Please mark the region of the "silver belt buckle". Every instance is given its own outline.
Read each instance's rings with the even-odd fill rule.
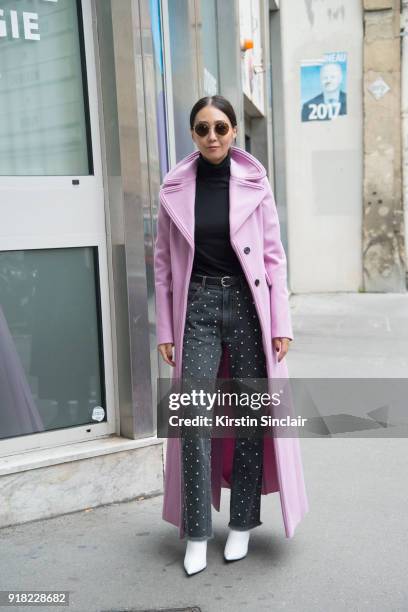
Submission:
[[[224,284],[224,279],[228,279],[232,277],[229,276],[223,276],[221,279],[221,285],[224,287],[228,287],[232,285]]]

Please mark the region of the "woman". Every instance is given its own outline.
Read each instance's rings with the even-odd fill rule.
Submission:
[[[285,359],[292,336],[286,279],[286,258],[281,242],[277,210],[265,169],[256,158],[233,145],[237,132],[236,115],[231,105],[223,96],[202,97],[191,110],[190,119],[191,136],[198,149],[183,159],[165,176],[160,192],[157,238],[155,246],[155,282],[158,349],[162,357],[173,369],[173,379],[198,378],[233,378],[235,374],[247,378],[288,378]],[[203,437],[194,440],[184,437],[168,438],[165,473],[163,518],[179,527],[180,538],[188,538],[184,566],[188,576],[206,568],[207,540],[212,538],[211,503],[219,512],[221,487],[231,488],[229,533],[224,553],[227,561],[242,559],[247,553],[250,530],[260,524],[260,495],[279,491],[286,536],[292,537],[296,526],[308,510],[298,439],[283,437],[247,438],[235,440]]]

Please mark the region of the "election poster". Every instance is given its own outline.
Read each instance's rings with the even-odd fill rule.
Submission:
[[[300,70],[301,94],[301,122],[326,121],[331,121],[347,114],[347,88],[346,84],[347,70],[347,54],[343,52],[324,53],[320,59],[302,60]]]

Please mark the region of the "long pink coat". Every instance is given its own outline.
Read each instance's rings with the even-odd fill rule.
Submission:
[[[252,292],[262,331],[268,378],[288,378],[288,372],[285,357],[279,364],[272,345],[272,337],[293,337],[288,299],[286,267],[286,258],[280,237],[280,229],[275,201],[264,167],[255,157],[240,148],[231,146],[230,184],[230,239]],[[195,151],[183,159],[165,175],[160,191],[157,237],[154,257],[157,333],[157,343],[175,343],[173,378],[182,378],[182,342],[186,315],[188,286],[194,258],[194,224],[196,167],[199,151]],[[290,537],[308,509],[298,437],[265,437],[262,490],[263,495],[279,491],[286,537]],[[169,438],[167,442],[164,487],[163,519],[179,527],[179,537],[183,538],[181,470],[181,446],[179,438]],[[211,467],[212,505],[219,512],[221,488],[230,488],[234,439],[212,438]],[[218,373],[219,378],[230,378],[228,355],[224,351]],[[247,255],[244,250],[248,245],[251,249]]]

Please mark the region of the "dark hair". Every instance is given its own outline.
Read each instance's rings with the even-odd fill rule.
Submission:
[[[206,106],[211,105],[222,111],[229,119],[233,128],[237,125],[237,122],[235,112],[231,104],[227,99],[220,95],[215,95],[213,96],[207,96],[203,97],[196,102],[193,107],[190,114],[190,128],[193,129],[195,117],[200,110]]]

